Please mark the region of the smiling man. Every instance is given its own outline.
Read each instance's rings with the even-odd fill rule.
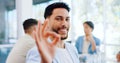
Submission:
[[[45,20],[44,25],[41,25],[40,21],[38,24],[38,30],[34,33],[37,47],[35,47],[30,50],[29,51],[26,59],[26,63],[79,63],[79,59],[78,56],[77,51],[74,46],[70,45],[72,44],[65,43],[65,41],[63,40],[67,39],[68,35],[68,33],[70,25],[70,20],[69,13],[70,9],[67,4],[66,4],[62,2],[58,2],[54,3],[50,5],[45,9],[45,13],[44,14]],[[51,40],[48,40],[49,39]],[[50,41],[52,42],[49,42]]]

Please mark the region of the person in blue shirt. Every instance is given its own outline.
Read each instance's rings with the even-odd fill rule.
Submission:
[[[84,31],[85,35],[83,36],[78,37],[77,41],[76,39],[76,44],[75,45],[79,54],[95,54],[97,50],[98,49],[100,49],[96,47],[100,46],[100,41],[97,37],[93,36],[92,32],[94,29],[94,25],[91,21],[87,21],[83,23]]]

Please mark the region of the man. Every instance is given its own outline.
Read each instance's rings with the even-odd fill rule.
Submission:
[[[18,40],[12,49],[7,59],[6,63],[25,63],[26,55],[29,49],[30,49],[35,46],[35,41],[32,36],[33,31],[36,29],[37,24],[37,20],[31,18],[29,19],[28,19],[23,22],[23,26],[25,34],[24,36],[18,39]]]
[[[85,34],[85,36],[81,36],[77,39],[76,44],[77,45],[75,45],[77,49],[79,54],[92,54],[96,53],[97,46],[100,46],[100,40],[92,35],[92,31],[94,30],[94,25],[91,21],[87,21],[83,23],[84,30]]]
[[[45,20],[44,24],[42,27],[40,23],[38,23],[38,29],[39,30],[35,31],[34,36],[36,41],[37,47],[37,48],[35,47],[31,49],[28,53],[26,60],[26,63],[79,63],[79,60],[76,49],[71,45],[67,43],[64,43],[64,40],[68,37],[68,33],[70,25],[69,9],[68,5],[64,4],[66,3],[61,2],[58,2],[54,3],[48,6],[45,10],[45,15],[44,13]]]

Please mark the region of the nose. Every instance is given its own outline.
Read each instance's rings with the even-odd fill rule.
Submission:
[[[62,20],[61,25],[63,25],[67,24],[67,23],[66,19],[63,19],[63,22]]]
[[[68,24],[66,20],[64,20],[61,22],[61,26],[64,28],[67,28],[67,24]]]

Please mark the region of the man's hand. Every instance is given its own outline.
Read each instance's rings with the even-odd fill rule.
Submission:
[[[48,31],[47,29],[47,25],[48,21],[46,20],[43,25],[39,22],[38,21],[38,26],[37,30],[33,33],[34,35],[34,39],[36,40],[36,44],[41,57],[41,61],[42,59],[41,63],[52,63],[53,57],[54,59],[55,50],[55,46],[58,41],[59,43],[60,37],[60,36],[54,32]],[[49,42],[48,41],[49,36],[50,37],[55,37],[53,38],[51,43]]]

